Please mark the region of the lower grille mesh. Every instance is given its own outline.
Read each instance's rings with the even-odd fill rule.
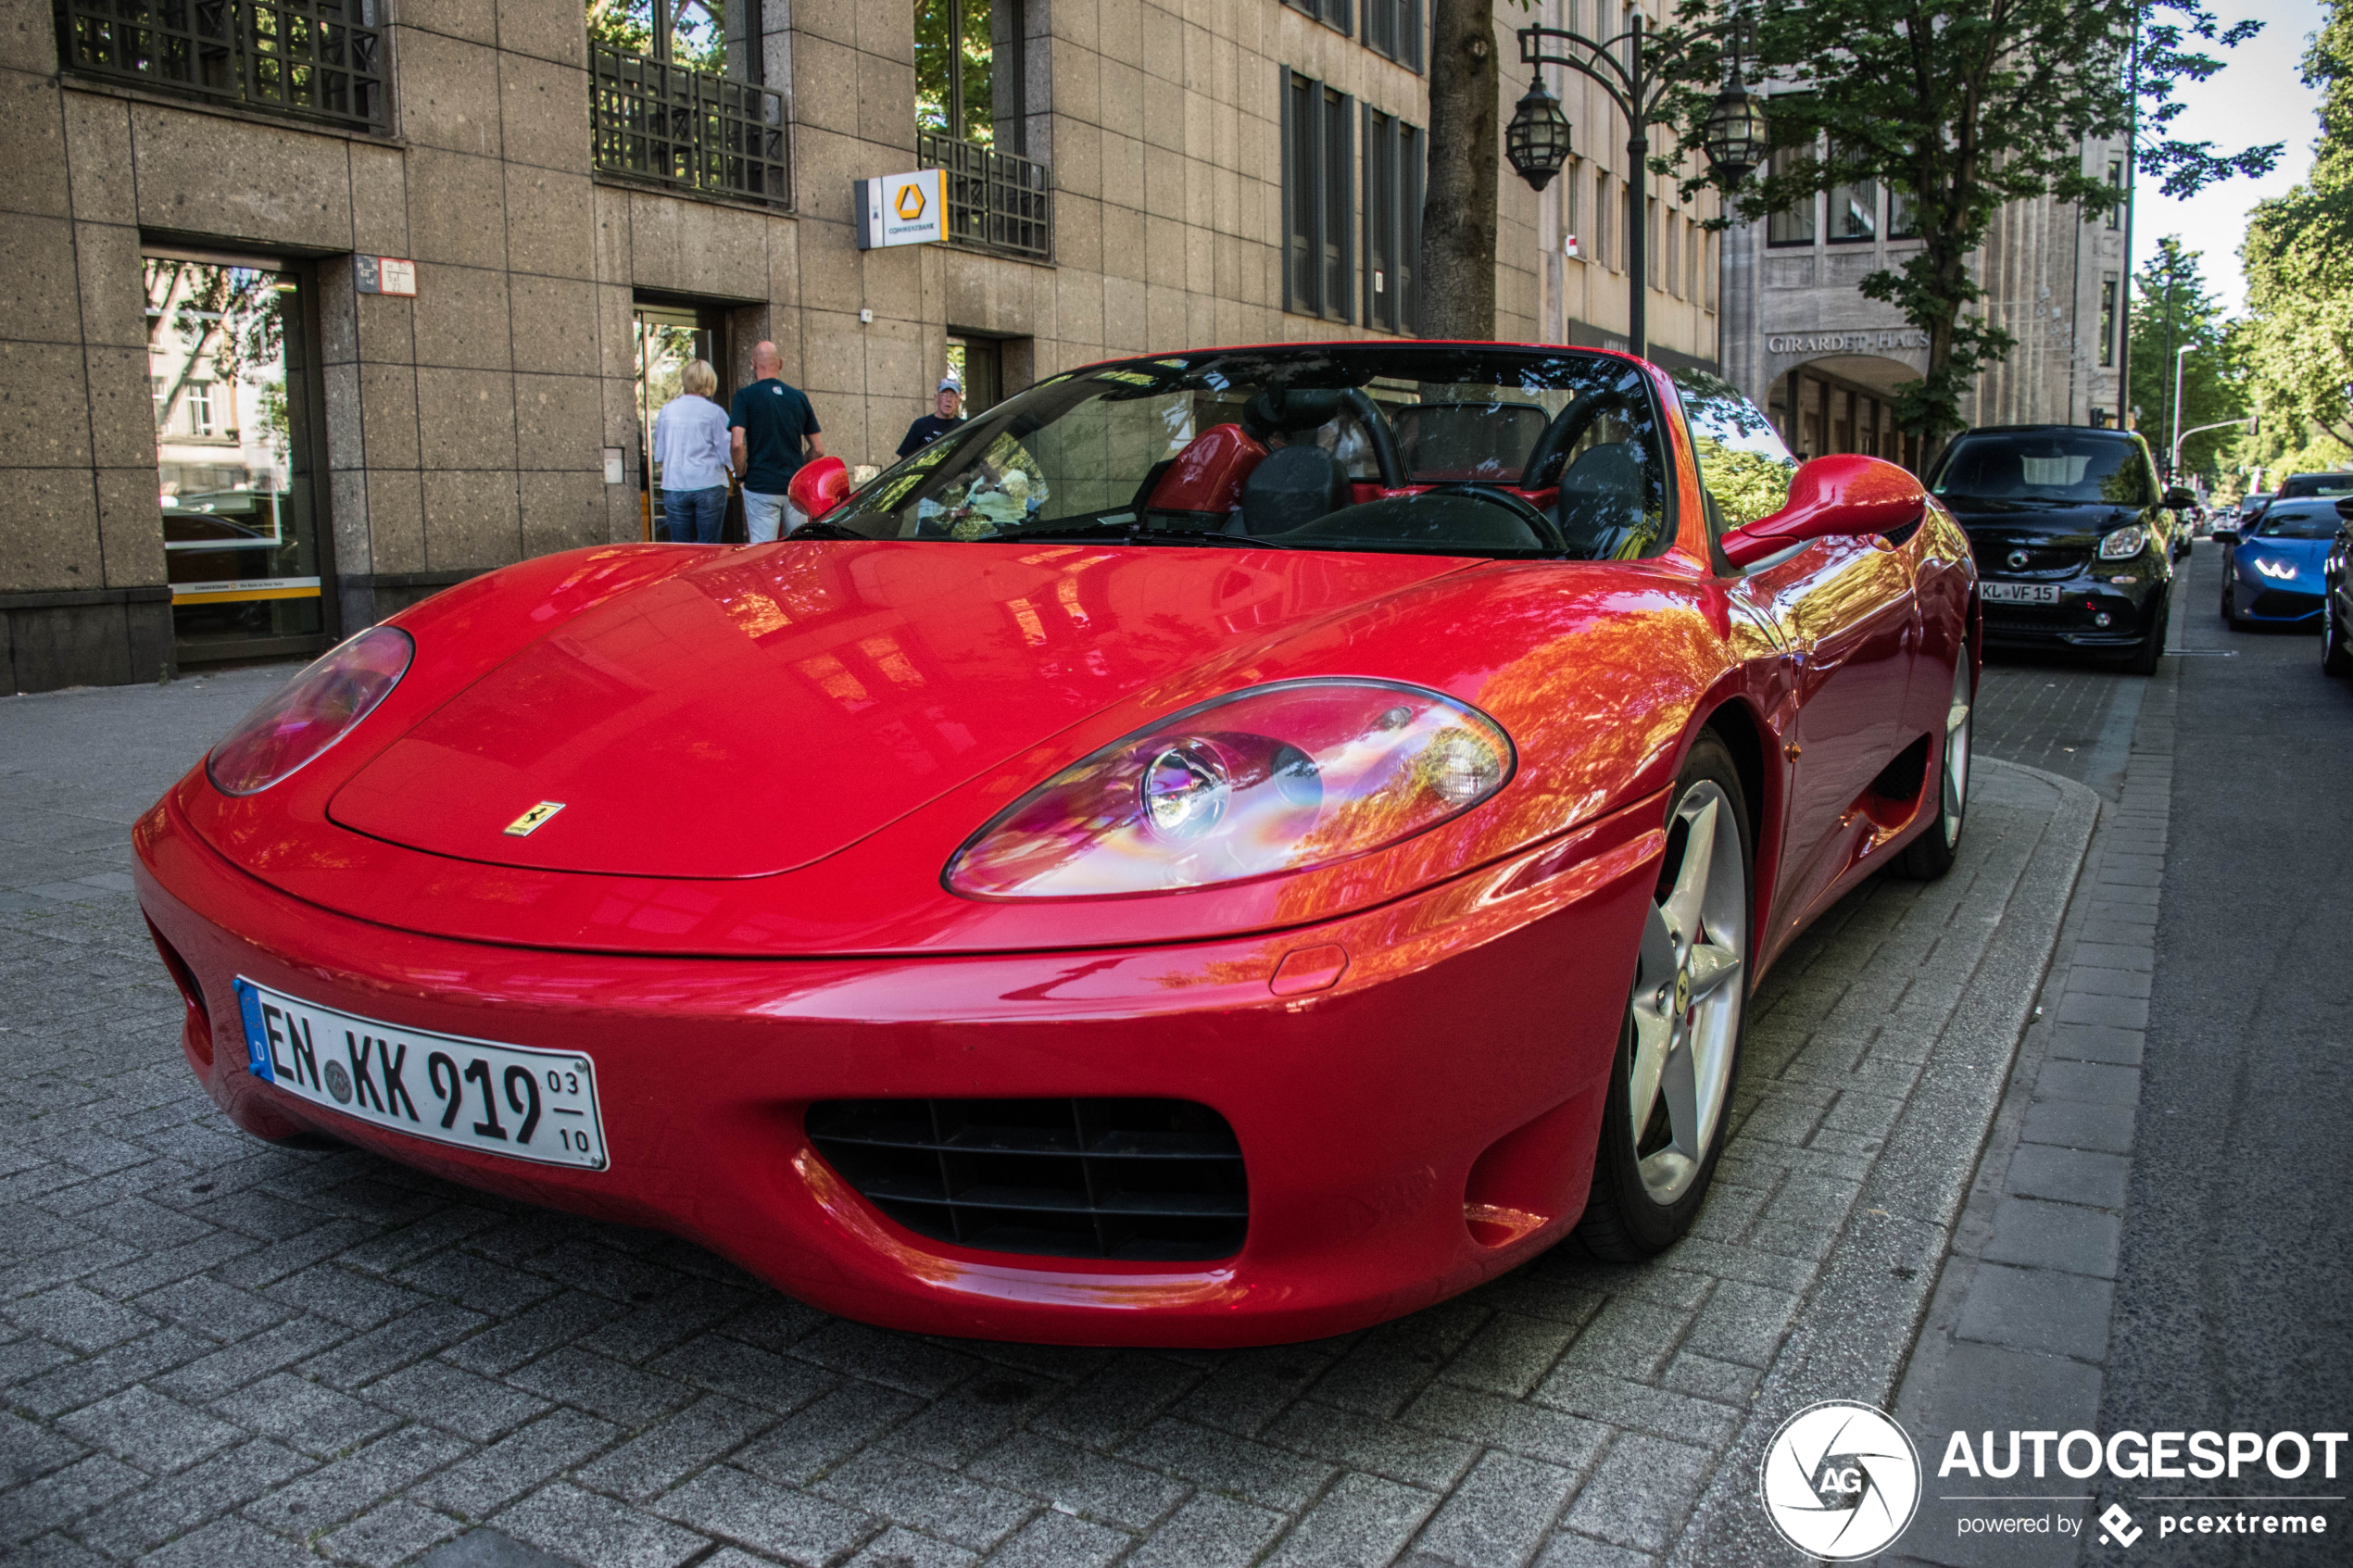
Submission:
[[[1226,1119],[1205,1105],[1169,1099],[878,1099],[822,1101],[810,1107],[805,1127],[815,1148],[863,1196],[912,1232],[977,1249],[1038,1255],[1140,1261],[1184,1261],[1228,1257],[1240,1248],[1248,1218],[1247,1184],[1239,1145]]]

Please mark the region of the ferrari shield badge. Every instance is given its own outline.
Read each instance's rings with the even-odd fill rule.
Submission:
[[[503,831],[505,834],[519,837],[528,836],[564,809],[564,802],[542,801],[533,806],[506,826]]]

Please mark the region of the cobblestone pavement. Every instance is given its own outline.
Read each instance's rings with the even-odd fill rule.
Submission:
[[[359,1153],[274,1150],[236,1133],[195,1087],[175,1044],[179,1002],[145,935],[125,874],[127,822],[279,673],[254,671],[158,689],[69,693],[0,702],[0,1555],[30,1562],[469,1564],[990,1564],[1569,1565],[1788,1561],[1754,1506],[1755,1457],[1779,1420],[1816,1397],[1888,1399],[1945,1249],[2092,824],[2090,794],[2043,773],[1982,765],[1961,866],[1943,884],[1867,886],[1809,933],[1755,998],[1730,1143],[1697,1233],[1652,1267],[1608,1268],[1561,1248],[1499,1281],[1399,1323],[1331,1341],[1228,1354],[1058,1349],[898,1336],[824,1317],[676,1240],[507,1204]]]

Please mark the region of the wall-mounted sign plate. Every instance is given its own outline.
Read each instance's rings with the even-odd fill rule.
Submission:
[[[416,264],[410,259],[355,255],[355,288],[359,293],[413,297],[417,294]]]
[[[945,169],[932,169],[855,182],[855,207],[860,215],[859,249],[943,242],[946,238]]]

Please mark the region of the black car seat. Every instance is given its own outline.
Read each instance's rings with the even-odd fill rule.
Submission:
[[[1276,447],[1253,469],[1242,486],[1239,527],[1229,525],[1229,531],[1262,536],[1283,533],[1303,526],[1351,504],[1353,494],[1348,474],[1335,456],[1319,445],[1309,444]]]
[[[1561,476],[1555,514],[1566,544],[1572,557],[1589,559],[1610,558],[1643,521],[1645,483],[1642,460],[1631,442],[1599,443],[1579,455]]]

